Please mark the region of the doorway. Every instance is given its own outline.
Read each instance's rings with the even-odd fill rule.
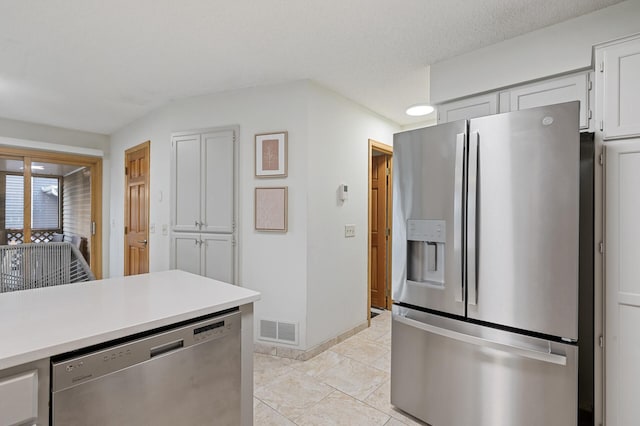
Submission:
[[[102,207],[102,158],[7,147],[0,147],[0,245],[9,245],[63,241],[73,243],[82,254],[97,279],[102,277],[102,243],[101,239]]]
[[[392,196],[392,158],[393,150],[391,146],[369,139],[369,155],[368,162],[369,166],[368,183],[369,190],[368,263],[368,294],[367,317],[370,321],[371,308],[391,309],[391,256]]]
[[[124,203],[125,207],[124,222],[125,226],[124,271],[125,276],[145,273],[149,272],[149,252],[148,248],[149,230],[149,187],[150,157],[150,140],[125,151],[125,198]]]

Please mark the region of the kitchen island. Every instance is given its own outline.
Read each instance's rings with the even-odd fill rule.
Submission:
[[[173,270],[134,276],[0,294],[0,424],[11,423],[1,418],[9,407],[3,406],[3,397],[15,396],[15,392],[3,393],[2,378],[12,377],[20,384],[6,389],[29,389],[29,383],[37,383],[38,424],[48,424],[48,411],[50,370],[48,361],[51,357],[158,329],[238,307],[241,314],[241,378],[242,424],[252,424],[253,362],[253,302],[259,299],[259,293],[246,289],[177,270]],[[29,401],[13,401],[28,405],[23,410],[30,410]],[[23,375],[37,370],[36,377]],[[9,404],[8,399],[4,399],[4,404]]]

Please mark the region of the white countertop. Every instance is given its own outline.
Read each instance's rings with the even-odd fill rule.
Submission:
[[[146,274],[0,294],[0,370],[118,338],[260,300],[260,293],[251,290],[177,270]]]

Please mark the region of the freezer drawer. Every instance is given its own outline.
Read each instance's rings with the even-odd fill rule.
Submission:
[[[392,325],[391,403],[398,408],[435,426],[529,426],[577,425],[578,349],[574,346],[515,334],[394,306]]]

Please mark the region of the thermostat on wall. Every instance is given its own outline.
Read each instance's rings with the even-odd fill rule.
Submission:
[[[340,199],[344,201],[344,200],[348,199],[348,185],[344,184],[341,184],[340,187],[339,193]]]

